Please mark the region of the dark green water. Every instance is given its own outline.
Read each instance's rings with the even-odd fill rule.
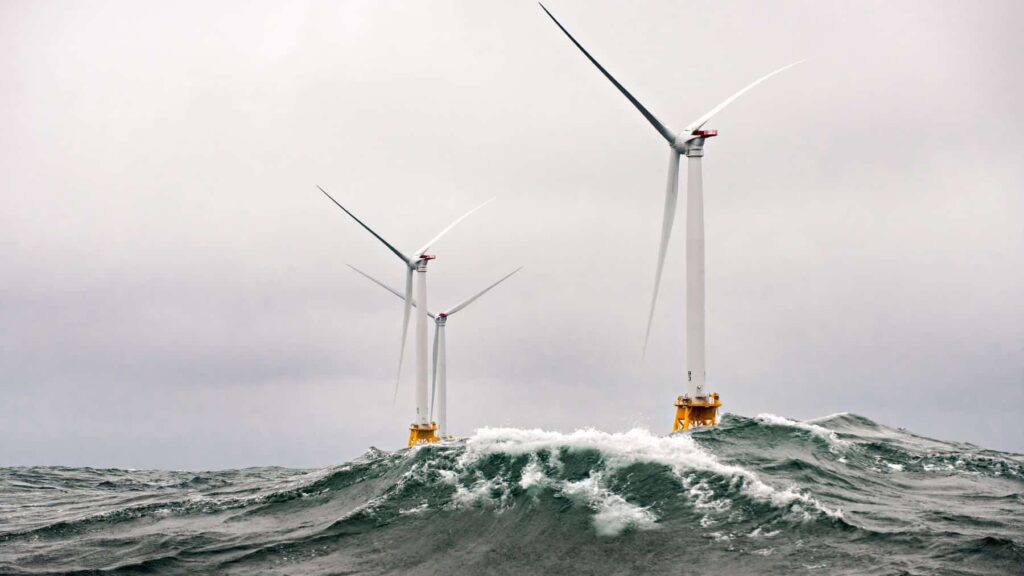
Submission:
[[[764,415],[752,419],[728,414],[720,427],[685,436],[661,437],[639,430],[617,434],[589,430],[566,434],[536,430],[486,429],[460,442],[390,453],[372,450],[353,462],[320,470],[266,468],[197,473],[44,467],[0,469],[0,572],[7,574],[81,573],[154,574],[1005,574],[1024,574],[1024,457],[957,443],[942,442],[883,427],[857,415],[843,414],[805,423]]]

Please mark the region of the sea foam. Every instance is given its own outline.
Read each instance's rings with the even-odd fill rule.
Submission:
[[[687,435],[660,436],[640,428],[618,433],[611,433],[589,428],[566,433],[537,429],[483,428],[467,439],[457,464],[464,470],[472,469],[476,463],[492,454],[529,455],[531,460],[523,470],[519,486],[523,488],[545,486],[594,510],[594,525],[598,534],[606,536],[618,534],[627,529],[650,529],[656,527],[657,516],[649,509],[630,503],[622,496],[613,492],[607,482],[608,473],[636,464],[659,464],[668,467],[681,481],[683,491],[689,494],[696,507],[722,509],[729,507],[729,502],[714,494],[706,483],[694,483],[690,477],[694,472],[705,472],[728,479],[747,496],[780,508],[788,508],[809,518],[816,511],[832,517],[841,516],[841,511],[828,509],[810,496],[792,487],[776,488],[765,483],[754,473],[740,466],[723,463]],[[550,477],[537,462],[536,455],[541,452],[556,455],[562,450],[575,451],[591,450],[600,454],[605,471],[591,470],[587,478],[572,482]],[[493,500],[493,493],[501,491],[493,479],[487,480],[480,478],[470,485],[458,487],[456,499],[463,504]]]

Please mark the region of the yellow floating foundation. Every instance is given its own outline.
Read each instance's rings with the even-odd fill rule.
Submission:
[[[692,399],[685,396],[679,396],[675,402],[676,412],[673,427],[673,432],[704,426],[715,426],[717,422],[717,412],[721,404],[718,393],[711,393],[707,399]]]
[[[412,446],[437,442],[441,439],[436,434],[438,426],[434,421],[427,425],[423,425],[411,424],[408,442],[407,446]]]

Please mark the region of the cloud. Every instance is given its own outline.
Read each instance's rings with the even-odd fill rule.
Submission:
[[[262,464],[319,465],[346,459],[370,445],[399,446],[412,411],[412,381],[404,382],[398,406],[390,406],[401,318],[400,302],[345,268],[346,261],[399,285],[401,264],[314,189],[320,183],[394,243],[411,250],[474,204],[498,196],[435,246],[430,303],[455,303],[520,264],[526,268],[454,319],[448,333],[451,425],[458,434],[486,425],[666,429],[684,369],[682,225],[672,240],[648,361],[638,365],[658,240],[667,155],[659,137],[532,4],[263,4],[158,6],[113,2],[76,7],[38,3],[2,7],[0,72],[10,85],[0,96],[0,168],[6,180],[0,218],[0,345],[2,462],[205,468]],[[745,3],[616,5],[566,2],[548,8],[663,121],[678,128],[756,76],[803,56],[811,62],[770,80],[717,117],[705,160],[709,381],[732,411],[804,418],[848,410],[923,433],[1020,451],[1024,352],[1022,188],[1022,121],[1016,112],[1020,64],[1019,5],[1007,1],[982,5]],[[951,421],[989,423],[951,429]]]

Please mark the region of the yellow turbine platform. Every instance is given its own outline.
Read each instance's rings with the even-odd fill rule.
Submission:
[[[437,442],[441,439],[436,434],[438,426],[435,421],[427,425],[423,425],[411,424],[408,442],[408,446],[412,446]]]
[[[704,426],[715,426],[717,422],[717,412],[721,404],[718,393],[711,393],[709,397],[704,399],[692,399],[685,396],[679,396],[675,402],[676,412],[673,427],[673,432]]]

